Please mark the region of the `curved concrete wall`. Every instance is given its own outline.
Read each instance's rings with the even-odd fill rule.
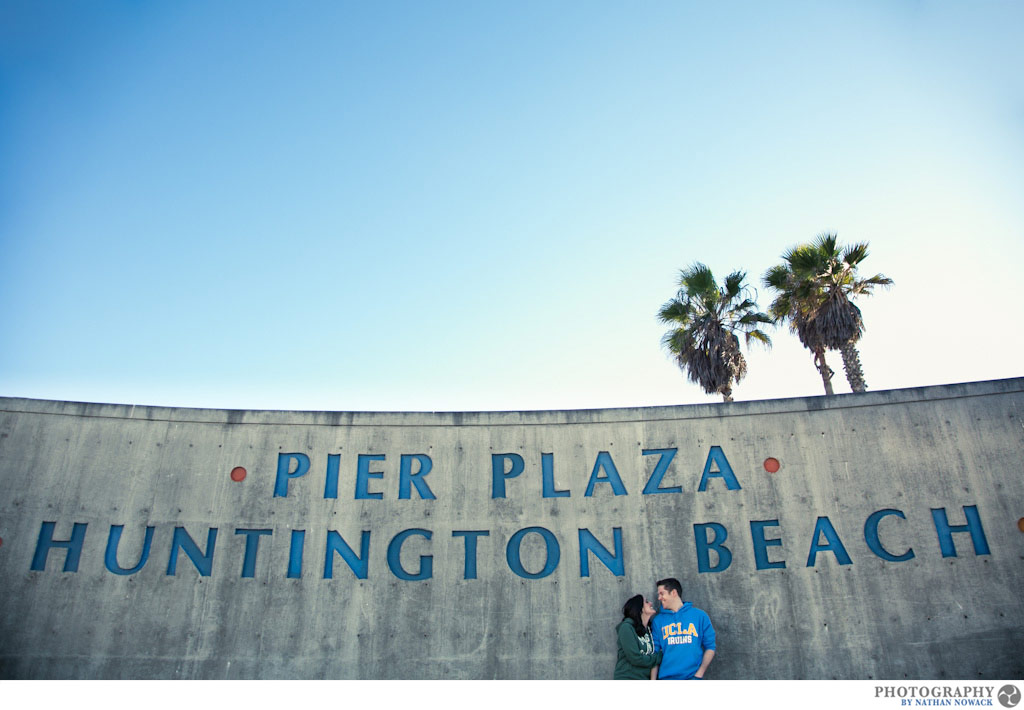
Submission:
[[[1010,678],[1023,676],[1024,482],[1022,475],[1024,379],[917,389],[734,404],[589,411],[486,413],[340,413],[194,410],[0,399],[0,676],[10,678],[605,678],[615,665],[614,631],[623,601],[638,591],[653,597],[656,578],[676,575],[687,599],[709,612],[719,637],[711,678]]]

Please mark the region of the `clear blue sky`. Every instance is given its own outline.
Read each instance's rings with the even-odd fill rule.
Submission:
[[[897,284],[860,303],[868,329],[860,351],[871,390],[1018,376],[1024,341],[1018,315],[1024,242],[1024,3],[890,2],[558,2],[46,3],[18,0],[0,5],[0,395],[144,404],[267,409],[408,410],[588,408],[718,401],[688,382],[662,350],[656,311],[674,292],[678,268],[702,260],[719,275],[744,268],[754,284],[785,248],[829,230],[846,242],[871,241],[865,273],[883,272]],[[738,400],[819,394],[822,386],[808,354],[786,330],[776,330],[772,353],[752,352]],[[832,354],[837,391],[848,391],[837,352]]]

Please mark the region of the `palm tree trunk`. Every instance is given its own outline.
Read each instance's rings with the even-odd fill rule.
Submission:
[[[827,364],[825,357],[825,352],[824,348],[820,348],[814,352],[814,362],[816,367],[821,375],[826,395],[833,395],[834,393],[831,383],[831,379],[834,373],[832,369]]]
[[[847,379],[853,392],[864,392],[867,388],[859,358],[859,354],[853,343],[848,343],[840,349],[842,356]]]
[[[723,402],[731,402],[733,401],[731,385],[728,385],[723,388],[720,391],[723,397]]]

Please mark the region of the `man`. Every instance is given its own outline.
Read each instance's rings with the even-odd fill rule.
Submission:
[[[663,653],[662,664],[652,669],[651,679],[702,679],[715,653],[715,633],[709,618],[705,612],[682,600],[680,583],[675,577],[657,581],[658,600],[662,609],[651,622],[652,633],[656,650]]]

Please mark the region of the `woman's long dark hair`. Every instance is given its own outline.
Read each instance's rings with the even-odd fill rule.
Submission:
[[[643,624],[642,617],[644,599],[643,595],[636,595],[625,602],[623,609],[624,618],[632,619],[634,623],[634,627],[639,637],[642,637],[650,631],[647,625]]]

